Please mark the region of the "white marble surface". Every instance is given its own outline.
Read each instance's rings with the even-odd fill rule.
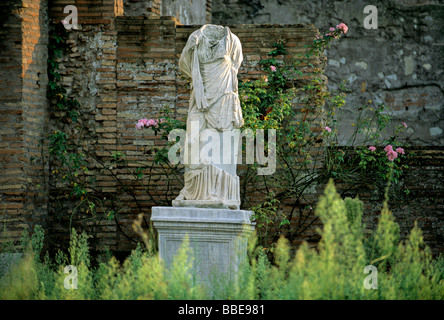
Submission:
[[[171,266],[174,258],[187,235],[191,251],[190,255],[193,261],[192,273],[198,282],[211,289],[211,284],[222,279],[234,280],[238,269],[242,263],[246,261],[248,239],[254,229],[254,224],[250,221],[252,212],[244,210],[216,209],[212,208],[189,208],[167,207],[153,207],[151,220],[158,231],[159,237],[159,254],[167,269]]]
[[[191,79],[191,89],[187,122],[187,133],[186,137],[184,186],[173,205],[187,206],[181,200],[232,202],[236,202],[236,206],[227,206],[238,210],[240,203],[239,179],[236,174],[237,158],[237,148],[228,162],[219,151],[220,145],[214,145],[213,149],[219,153],[219,158],[215,159],[203,150],[208,150],[208,145],[212,140],[201,139],[203,136],[212,134],[222,136],[222,132],[238,129],[243,125],[243,118],[238,93],[238,82],[237,73],[243,59],[241,44],[238,37],[227,27],[212,25],[205,25],[191,34],[182,52],[179,62],[179,67],[182,72]],[[198,156],[194,155],[196,148],[200,151]]]

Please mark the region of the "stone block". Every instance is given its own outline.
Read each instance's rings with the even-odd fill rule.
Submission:
[[[191,258],[193,262],[191,271],[197,282],[210,289],[215,281],[231,281],[236,279],[236,274],[240,267],[247,260],[247,247],[248,239],[254,229],[254,225],[251,221],[252,211],[208,208],[176,207],[153,207],[151,219],[159,235],[159,254],[167,269],[171,267],[174,258],[186,237],[188,237]]]

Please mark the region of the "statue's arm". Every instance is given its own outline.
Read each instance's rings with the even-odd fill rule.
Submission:
[[[191,78],[192,76],[191,63],[194,51],[198,44],[199,40],[199,38],[197,32],[193,32],[188,39],[187,43],[182,52],[181,56],[179,60],[179,69],[187,76]]]
[[[234,35],[233,36],[233,42],[231,56],[233,66],[236,70],[236,72],[239,68],[243,60],[243,56],[241,43],[238,37]]]
[[[233,35],[233,42],[231,54],[232,66],[233,71],[232,73],[233,77],[232,81],[233,85],[233,89],[235,92],[238,91],[238,80],[237,78],[238,70],[243,60],[243,56],[241,43],[237,36]]]

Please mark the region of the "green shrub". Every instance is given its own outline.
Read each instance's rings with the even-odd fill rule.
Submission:
[[[263,248],[257,245],[257,237],[253,237],[248,250],[248,262],[241,266],[235,280],[215,283],[212,293],[198,285],[192,272],[192,261],[189,255],[188,239],[185,241],[170,269],[166,271],[154,250],[137,247],[122,265],[114,257],[96,267],[91,266],[86,234],[72,233],[68,255],[58,253],[54,263],[46,256],[42,260],[39,256],[44,233],[39,228],[28,241],[29,245],[20,263],[0,280],[0,299],[224,299],[422,299],[444,299],[444,257],[433,260],[430,250],[424,243],[420,229],[415,225],[406,241],[400,242],[399,228],[385,203],[383,208],[377,229],[366,237],[362,220],[363,203],[357,199],[341,199],[330,180],[315,210],[322,222],[321,239],[316,249],[311,248],[305,243],[299,247],[293,257],[290,242],[282,236],[278,241],[271,262]],[[63,271],[67,264],[76,265],[78,272],[78,290],[65,290],[64,283],[67,274]],[[368,275],[363,269],[370,264],[377,268],[377,289],[366,289],[363,282]]]

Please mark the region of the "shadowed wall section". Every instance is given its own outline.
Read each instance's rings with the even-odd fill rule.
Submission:
[[[24,0],[2,2],[0,6],[0,13],[2,24],[0,38],[2,56],[0,60],[1,67],[0,86],[0,119],[1,123],[0,134],[1,138],[0,159],[0,191],[2,231],[0,241],[10,240],[17,245],[23,229],[31,229],[35,224],[46,225],[47,211],[48,174],[47,149],[41,140],[48,131],[48,102],[46,98],[46,90],[48,82],[46,65],[47,57],[48,24],[47,17],[47,1],[39,1]]]

